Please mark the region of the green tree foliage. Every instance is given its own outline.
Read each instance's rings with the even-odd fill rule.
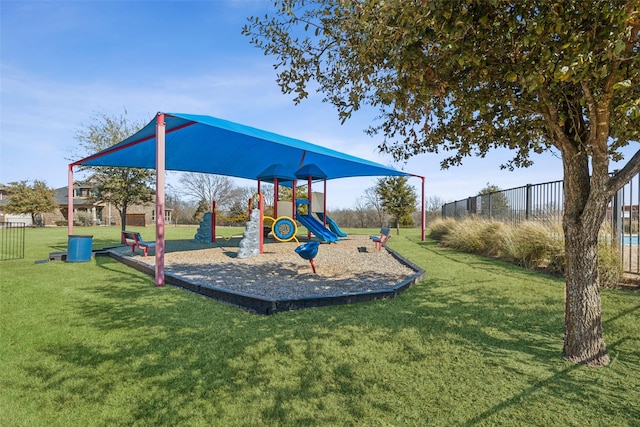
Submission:
[[[379,179],[375,187],[375,190],[380,199],[383,210],[392,217],[396,226],[397,234],[400,234],[400,226],[411,227],[414,225],[411,215],[416,209],[417,197],[414,188],[407,184],[408,178],[404,176],[390,177]]]
[[[202,199],[199,201],[193,216],[193,221],[198,222],[202,221],[203,217],[206,212],[210,212],[211,210],[212,205],[208,203],[206,199]]]
[[[292,201],[292,187],[279,186],[279,200],[284,201]],[[308,196],[307,183],[302,185],[296,185],[296,200],[300,200],[302,199],[307,200]]]
[[[129,206],[147,203],[154,200],[154,193],[153,189],[155,174],[153,170],[130,168],[108,167],[85,167],[93,171],[93,180],[99,183],[96,194],[92,196],[92,200],[111,203],[120,212],[122,229],[126,230],[126,215]],[[109,116],[103,113],[96,113],[92,123],[77,131],[75,138],[79,145],[74,151],[81,156],[87,156],[98,152],[118,143],[136,132],[142,127],[144,123],[135,123],[128,120],[125,113],[120,116]]]
[[[55,210],[56,206],[54,199],[55,190],[49,188],[44,181],[36,180],[30,185],[26,179],[22,181],[9,183],[7,190],[10,197],[6,207],[7,212],[13,214],[30,214],[32,219],[32,224],[36,225],[36,217],[45,213],[51,212]]]
[[[377,1],[337,0],[275,0],[274,16],[252,17],[243,31],[257,47],[276,58],[277,80],[284,94],[294,94],[296,103],[307,97],[310,83],[332,103],[343,121],[366,104],[380,110],[380,122],[368,130],[385,136],[380,148],[402,160],[423,152],[447,152],[442,167],[458,165],[468,155],[484,156],[491,148],[513,149],[514,157],[502,166],[509,168],[531,165],[531,155],[555,147],[563,161],[565,201],[564,229],[567,261],[563,356],[569,360],[590,365],[604,365],[610,362],[602,334],[601,307],[597,261],[597,236],[611,196],[640,170],[640,150],[614,176],[609,176],[609,162],[623,158],[620,149],[640,139],[640,7],[637,0],[575,0],[570,2],[554,0],[510,1],[395,0]]]

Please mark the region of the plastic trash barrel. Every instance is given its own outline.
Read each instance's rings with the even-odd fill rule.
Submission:
[[[68,245],[67,262],[85,262],[90,261],[92,253],[92,240],[93,236],[81,235],[70,235],[68,238]]]

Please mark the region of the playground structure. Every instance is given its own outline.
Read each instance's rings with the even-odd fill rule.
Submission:
[[[318,220],[309,214],[309,200],[302,199],[296,201],[297,209],[296,220],[293,219],[292,202],[278,201],[281,211],[283,206],[290,215],[283,215],[276,218],[262,214],[263,222],[262,229],[265,238],[270,232],[277,241],[285,242],[294,239],[297,233],[297,220],[320,240],[326,242],[336,242],[348,235],[341,230],[336,222],[322,212],[314,212]],[[216,234],[216,226],[219,213],[215,209],[215,201],[213,207],[213,212],[206,212],[194,236],[194,241],[202,243],[215,243],[218,238],[225,238]],[[227,221],[234,222],[248,218],[251,223],[250,215],[255,210],[250,199],[246,216],[231,218],[221,217]],[[259,196],[258,192],[254,196]]]
[[[155,284],[162,287],[165,283],[165,230],[165,174],[167,170],[175,170],[217,174],[247,179],[258,180],[258,194],[261,180],[279,180],[282,176],[291,182],[295,200],[295,180],[307,178],[311,193],[311,181],[324,179],[326,195],[326,180],[353,177],[376,176],[414,176],[422,180],[421,227],[421,239],[425,240],[424,203],[425,178],[311,143],[210,116],[181,113],[159,112],[150,122],[136,133],[104,150],[68,164],[68,234],[73,236],[73,181],[73,168],[80,166],[114,166],[118,167],[156,169],[156,223]],[[261,171],[272,171],[263,177]],[[273,164],[275,159],[282,163]]]
[[[238,258],[246,258],[258,255],[263,253],[264,238],[266,233],[264,233],[264,220],[267,219],[271,221],[271,229],[274,239],[284,242],[295,240],[298,245],[295,250],[298,255],[304,259],[309,261],[315,275],[316,271],[314,259],[318,252],[319,242],[311,241],[304,244],[300,245],[296,236],[297,232],[297,226],[295,220],[286,216],[275,218],[264,215],[264,203],[262,194],[256,192],[249,201],[249,220],[246,224],[246,229],[239,246],[238,254]]]
[[[288,216],[280,216],[276,218],[264,215],[264,205],[263,194],[255,193],[248,201],[248,220],[245,227],[245,231],[239,245],[237,258],[246,258],[259,255],[264,252],[264,239],[270,232],[275,240],[282,242],[295,241],[299,246],[294,250],[304,259],[309,260],[314,273],[316,273],[314,259],[318,252],[319,242],[310,241],[302,246],[297,238],[298,229],[296,220]],[[297,219],[312,233],[321,241],[330,242],[339,241],[338,236],[309,214],[311,203],[307,200],[298,200],[296,205]],[[215,201],[212,205],[212,212],[206,212],[194,238],[195,242],[216,242],[216,225],[217,213],[215,209]],[[265,226],[265,222],[270,222],[270,226]]]
[[[312,216],[310,204],[309,200],[297,200],[296,203],[297,220],[319,239],[331,243],[339,241],[339,237],[332,231]]]
[[[309,240],[312,234],[322,242],[334,243],[347,236],[331,218],[325,212],[326,190],[326,179],[325,181],[325,193],[313,192],[311,188],[312,178],[308,178],[308,199],[295,199],[296,178],[281,178],[273,177],[269,179],[264,173],[261,181],[272,181],[275,188],[274,195],[274,217],[264,215],[264,203],[260,189],[260,179],[258,183],[258,191],[249,200],[247,215],[250,216],[255,207],[259,208],[260,221],[256,220],[256,233],[250,232],[251,237],[260,230],[264,230],[259,245],[259,253],[263,252],[263,240],[270,232],[276,240],[283,242],[294,240],[298,241],[296,237],[298,227],[296,221],[301,223],[308,231]],[[200,224],[194,240],[207,243],[215,243],[217,238],[216,231],[217,213],[215,200],[212,205],[212,213],[205,213],[205,218]],[[279,185],[283,185],[283,181],[290,186],[294,201],[279,200]],[[246,227],[255,228],[250,219]],[[230,221],[239,218],[224,218]],[[274,170],[270,170],[265,173],[274,173]],[[319,170],[315,168],[315,172],[317,175]],[[312,213],[316,214],[317,220]]]

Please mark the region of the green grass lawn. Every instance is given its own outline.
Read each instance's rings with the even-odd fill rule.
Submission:
[[[640,415],[640,293],[620,290],[603,290],[604,332],[613,363],[607,368],[585,368],[562,361],[563,282],[503,263],[437,247],[432,241],[419,242],[419,231],[403,230],[401,236],[392,235],[389,246],[426,270],[425,279],[395,299],[263,316],[254,315],[174,287],[155,288],[152,278],[102,256],[85,263],[33,263],[67,247],[66,229],[27,229],[25,259],[0,262],[0,426],[214,425],[219,426],[328,425],[332,426],[477,425],[639,426]],[[117,244],[119,234],[116,228],[76,228],[76,234],[94,234],[94,248]],[[192,238],[196,228],[168,227],[167,239]],[[153,240],[153,228],[139,229],[145,239]],[[236,234],[242,229],[223,229],[218,232]]]

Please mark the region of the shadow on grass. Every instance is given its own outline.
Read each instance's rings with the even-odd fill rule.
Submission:
[[[88,284],[80,288],[88,297],[74,302],[75,308],[94,332],[92,336],[87,336],[69,343],[52,345],[43,350],[61,362],[63,367],[39,364],[27,369],[31,376],[42,379],[43,389],[54,394],[57,406],[74,405],[79,399],[96,404],[109,404],[114,394],[127,401],[120,404],[132,408],[127,417],[110,420],[115,424],[134,424],[142,420],[151,425],[187,425],[194,416],[186,409],[193,404],[193,399],[214,399],[215,390],[225,386],[228,379],[224,374],[226,361],[251,343],[242,331],[247,328],[251,315],[171,287],[155,288],[153,279],[126,267],[108,257],[97,257],[96,262],[108,279],[101,283]],[[164,391],[151,393],[147,390]],[[195,305],[203,310],[194,310]]]
[[[92,237],[92,250],[100,250],[106,248],[114,247],[120,245],[120,241],[110,238],[106,238]],[[58,239],[48,244],[42,245],[46,248],[51,252],[63,252],[67,251],[68,247],[68,239],[66,238],[63,240]],[[86,235],[91,235],[87,233]]]

